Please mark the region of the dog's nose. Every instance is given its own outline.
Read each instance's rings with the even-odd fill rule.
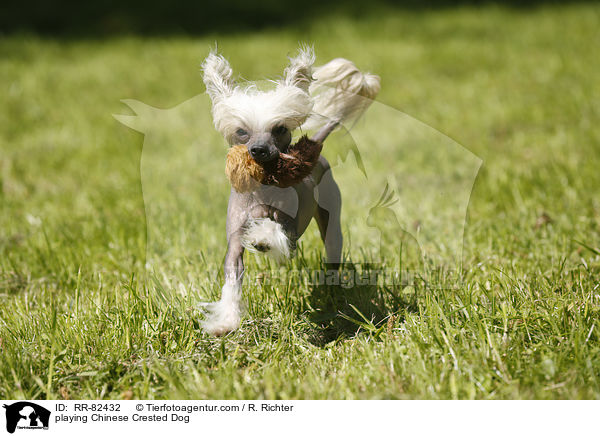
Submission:
[[[259,162],[263,162],[267,160],[271,157],[268,144],[264,143],[253,144],[250,148],[249,146],[249,151],[251,155],[255,160]]]

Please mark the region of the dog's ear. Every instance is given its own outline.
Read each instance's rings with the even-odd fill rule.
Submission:
[[[308,93],[309,84],[313,81],[312,74],[312,66],[315,61],[315,57],[313,49],[307,46],[301,46],[298,53],[295,57],[289,59],[290,61],[288,66],[284,71],[283,84],[289,86],[295,86]]]
[[[213,102],[232,94],[235,88],[235,83],[232,78],[233,72],[228,61],[223,56],[219,55],[215,52],[211,52],[202,64],[203,76],[203,80],[205,84],[207,92]]]

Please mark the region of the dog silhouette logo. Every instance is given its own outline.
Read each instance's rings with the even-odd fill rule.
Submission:
[[[48,429],[51,412],[43,407],[31,402],[22,401],[7,405],[2,405],[6,410],[6,428],[9,433],[14,433],[16,429]]]

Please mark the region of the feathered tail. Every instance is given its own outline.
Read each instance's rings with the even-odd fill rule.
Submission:
[[[365,112],[380,90],[380,79],[377,75],[361,72],[351,61],[341,58],[337,58],[322,66],[315,68],[313,74],[314,80],[310,86],[309,91],[314,101],[313,112],[302,127],[308,130],[317,129],[332,120],[347,124],[354,122]]]

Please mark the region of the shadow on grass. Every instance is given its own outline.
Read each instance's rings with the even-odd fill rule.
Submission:
[[[308,302],[312,310],[307,318],[317,327],[309,341],[314,345],[323,346],[330,342],[345,338],[354,336],[361,331],[369,331],[377,334],[385,330],[390,320],[394,322],[403,320],[406,312],[418,312],[416,300],[419,288],[400,279],[394,283],[388,283],[378,266],[365,264],[358,265],[352,264],[346,264],[341,272],[328,271],[327,277],[333,278],[336,273],[340,275],[339,284],[328,284],[326,279],[323,283],[312,284],[309,289],[311,293]]]

